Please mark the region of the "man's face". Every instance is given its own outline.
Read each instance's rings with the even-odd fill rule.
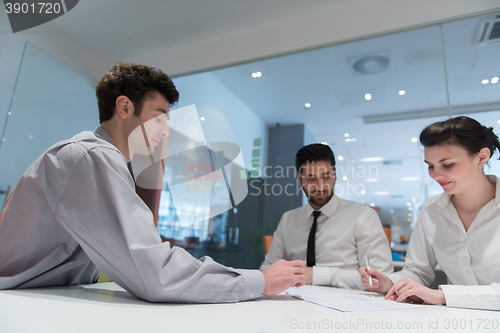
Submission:
[[[302,165],[297,174],[299,180],[299,184],[303,186],[303,190],[309,200],[309,202],[314,209],[319,209],[331,199],[334,193],[334,187],[336,179],[336,175],[335,168],[332,166],[330,161],[323,160],[315,162],[309,162]]]
[[[132,156],[134,153],[145,155],[150,154],[163,138],[168,136],[169,130],[167,123],[169,116],[169,103],[164,96],[157,92],[153,96],[153,98],[148,98],[143,101],[143,108],[140,116],[134,116],[131,122],[132,131],[129,137],[129,150]]]

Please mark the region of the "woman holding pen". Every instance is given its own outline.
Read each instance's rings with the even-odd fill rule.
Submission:
[[[409,244],[404,268],[399,272],[388,275],[366,267],[360,268],[361,281],[367,290],[387,293],[386,298],[400,302],[425,302],[431,304],[445,304],[449,306],[469,308],[500,310],[500,178],[484,174],[483,168],[495,151],[500,149],[500,143],[492,128],[487,128],[471,118],[462,116],[435,123],[424,129],[419,137],[424,149],[425,161],[428,165],[429,175],[442,186],[445,193],[427,200],[421,211]],[[448,277],[448,285],[441,285],[438,291],[427,288],[435,278],[434,269],[438,263]]]

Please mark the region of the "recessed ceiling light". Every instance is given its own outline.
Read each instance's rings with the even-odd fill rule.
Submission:
[[[361,190],[360,192],[363,196],[366,192],[365,190]]]
[[[31,135],[27,138],[32,139],[33,139],[33,135],[32,137]]]
[[[361,158],[361,161],[364,162],[371,162],[382,161],[384,160],[383,157],[371,157],[367,158]]]
[[[392,215],[394,212],[394,210],[391,209],[390,212]]]
[[[344,160],[343,156],[340,156],[340,155],[336,158],[340,161],[343,161]]]
[[[11,114],[11,112],[8,112],[9,117]]]
[[[305,107],[308,108],[312,107],[311,106],[311,104],[309,103],[305,103]]]
[[[380,180],[377,178],[368,178],[364,181],[369,182],[377,182]]]
[[[408,216],[411,217],[412,217],[412,213],[408,213]]]
[[[345,142],[353,142],[357,140],[356,138],[347,138],[346,137]]]
[[[202,121],[205,121],[205,117],[200,117],[201,122]]]
[[[364,95],[365,100],[369,101],[370,100],[372,99],[372,95],[368,93]]]
[[[344,176],[341,178],[345,181],[347,181],[348,178],[345,176]]]
[[[386,191],[378,191],[373,193],[376,195],[390,195],[390,192]]]
[[[491,83],[494,84],[498,83],[499,82],[499,78],[498,77],[494,77],[491,79]]]
[[[402,176],[401,181],[417,181],[421,179],[418,177],[403,177]]]
[[[500,124],[500,120],[497,120],[497,123]]]
[[[252,78],[258,78],[262,76],[262,74],[259,70],[258,72],[255,72],[251,74]]]
[[[321,144],[325,145],[329,145],[328,144],[327,142],[321,142]]]
[[[350,134],[348,133],[344,133],[344,137],[346,137],[346,138],[350,136]]]
[[[408,207],[408,210],[411,211],[414,209],[412,207]]]
[[[401,90],[397,93],[401,96],[402,96],[406,94],[406,91],[405,90]]]
[[[416,137],[412,137],[411,140],[411,142],[415,142],[414,143],[418,142],[418,138]]]
[[[408,202],[406,205],[409,207],[410,206],[412,206],[412,203]]]
[[[416,198],[414,197],[411,198],[412,202],[416,202]]]
[[[376,205],[374,203],[370,203],[370,206],[373,207]]]
[[[485,79],[481,81],[481,84],[485,85],[489,83],[490,81],[487,79]]]
[[[410,218],[407,219],[409,220],[407,221],[412,222],[412,219]]]

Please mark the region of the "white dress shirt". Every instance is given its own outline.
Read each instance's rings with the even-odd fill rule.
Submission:
[[[179,247],[171,248],[168,242],[162,243],[153,221],[152,213],[136,193],[133,179],[127,167],[126,159],[116,147],[110,136],[100,127],[94,132],[83,132],[69,140],[61,141],[50,148],[30,166],[10,195],[0,219],[0,289],[8,289],[91,283],[97,281],[98,269],[134,295],[153,302],[233,302],[252,299],[261,296],[265,283],[263,275],[259,270],[240,270],[226,267],[215,262],[209,256],[198,260]]]
[[[470,308],[500,310],[500,185],[499,178],[492,176],[487,176],[489,181],[496,185],[496,196],[480,210],[467,231],[465,229],[451,200],[451,196],[445,193],[427,200],[420,213],[417,223],[410,240],[405,263],[403,270],[389,276],[394,283],[404,277],[408,277],[424,285],[429,286],[435,278],[434,269],[438,263],[447,276],[449,285],[441,285],[448,306]]]
[[[357,271],[360,266],[366,265],[365,256],[369,255],[370,266],[387,274],[393,273],[392,259],[390,247],[377,214],[373,209],[351,201],[340,199],[335,194],[328,203],[319,209],[321,213],[317,221],[316,242],[316,264],[313,268],[313,285],[324,285],[354,289],[364,289]],[[286,212],[283,216],[274,234],[274,238],[268,253],[260,269],[264,270],[279,259],[292,260],[306,260],[308,237],[313,221],[313,208],[308,204],[302,207]]]

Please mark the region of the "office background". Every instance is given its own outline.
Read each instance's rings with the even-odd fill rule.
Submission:
[[[94,87],[116,61],[141,63],[158,67],[173,77],[180,94],[180,101],[173,109],[196,104],[207,142],[233,142],[240,146],[248,175],[249,196],[237,207],[209,220],[186,227],[180,227],[167,184],[152,204],[161,237],[184,248],[197,257],[208,254],[221,263],[235,267],[256,268],[263,259],[262,234],[272,234],[283,212],[301,206],[306,200],[297,188],[294,172],[286,172],[294,163],[294,154],[304,143],[321,142],[330,145],[337,157],[337,195],[370,206],[377,210],[383,224],[392,230],[392,240],[397,244],[402,236],[410,237],[412,227],[425,200],[442,192],[428,175],[421,148],[415,140],[425,125],[457,115],[468,115],[489,126],[500,129],[500,16],[500,1],[485,0],[397,1],[392,0],[284,1],[251,2],[216,0],[209,3],[190,0],[182,2],[83,1],[70,12],[52,22],[15,34],[11,33],[5,12],[0,11],[0,191],[14,185],[31,162],[54,142],[99,126]],[[493,159],[484,171],[500,176],[500,164]],[[282,192],[287,184],[293,184],[291,196]],[[285,176],[276,173],[285,169]],[[193,205],[191,214],[198,213]]]

